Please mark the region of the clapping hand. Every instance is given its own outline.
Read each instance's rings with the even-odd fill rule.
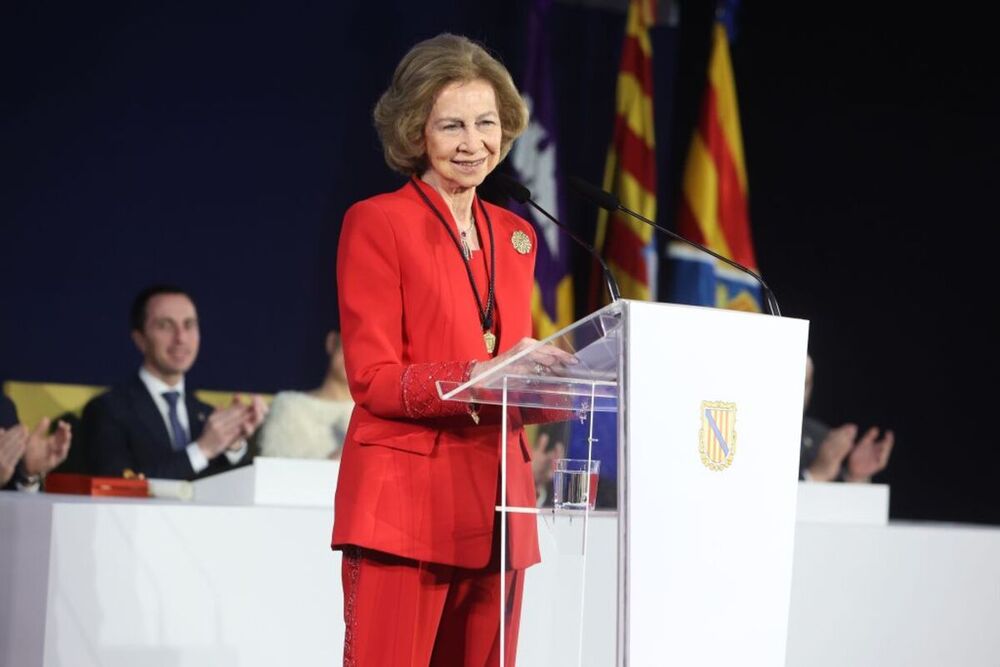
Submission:
[[[884,470],[888,462],[894,442],[894,433],[890,430],[886,430],[880,439],[879,434],[879,428],[872,426],[854,446],[848,457],[846,481],[868,481],[874,475]]]
[[[852,451],[858,427],[854,424],[848,423],[839,427],[831,429],[820,445],[815,459],[808,469],[809,477],[815,481],[827,482],[835,480],[839,474],[844,461]]]
[[[72,437],[70,425],[66,421],[59,420],[53,433],[49,433],[51,422],[50,418],[43,418],[32,432],[28,436],[24,457],[24,471],[31,477],[46,474],[64,461],[68,455]]]
[[[0,486],[5,485],[13,475],[18,462],[21,458],[27,446],[28,434],[25,428],[21,425],[17,425],[9,429],[0,429]]]
[[[222,409],[216,409],[208,419],[202,433],[197,442],[205,456],[210,460],[227,450],[237,451],[245,445],[245,439],[251,436],[258,428],[266,415],[267,409],[261,397],[256,394],[249,404],[243,402],[242,396],[236,395],[230,405]]]
[[[267,407],[260,395],[254,395],[251,400],[242,426],[242,433],[244,438],[248,438],[252,436],[264,421],[267,413]],[[237,396],[233,401],[240,400],[241,397]]]
[[[809,476],[816,481],[833,481],[838,477],[846,461],[845,481],[854,482],[868,482],[872,476],[886,468],[894,442],[894,433],[887,429],[880,439],[878,426],[869,428],[861,438],[857,439],[858,427],[854,424],[848,423],[831,430],[820,445],[815,461],[809,468]]]

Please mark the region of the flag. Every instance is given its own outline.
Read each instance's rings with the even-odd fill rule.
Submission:
[[[533,200],[559,220],[564,207],[556,147],[556,112],[551,73],[551,61],[546,38],[552,0],[536,0],[529,14],[527,33],[528,52],[522,94],[529,108],[530,124],[510,152],[510,163],[515,177],[531,191]],[[535,275],[536,279],[532,297],[532,313],[534,337],[543,339],[574,321],[573,285],[567,234],[533,208],[521,207],[517,211],[533,223],[538,234],[538,246]]]
[[[603,183],[604,189],[615,194],[623,205],[652,220],[656,220],[656,161],[653,104],[652,49],[649,31],[654,23],[656,0],[630,0],[626,20],[626,28],[616,89],[616,110],[613,134],[606,161]],[[595,243],[619,284],[622,297],[640,300],[656,300],[657,259],[653,227],[618,213],[611,213],[601,210],[598,218]],[[601,282],[595,279],[594,294]]]
[[[685,167],[678,223],[678,233],[758,273],[750,232],[747,181],[737,99],[730,56],[730,39],[735,3],[725,3],[713,27],[713,41],[708,70],[708,78],[697,129],[692,139]],[[670,301],[756,312],[761,312],[761,292],[759,284],[751,277],[689,246],[672,242],[667,249],[672,268]]]

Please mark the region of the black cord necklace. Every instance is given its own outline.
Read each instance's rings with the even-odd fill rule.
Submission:
[[[447,231],[462,259],[467,272],[468,279],[479,311],[484,342],[487,352],[493,356],[496,346],[496,337],[492,330],[494,321],[495,299],[495,247],[492,224],[489,215],[481,201],[476,197],[486,222],[490,243],[490,263],[485,267],[488,281],[488,291],[486,303],[484,307],[476,285],[470,262],[470,254],[466,245],[456,235],[447,221],[413,177],[410,182]],[[477,223],[473,208],[473,224]]]

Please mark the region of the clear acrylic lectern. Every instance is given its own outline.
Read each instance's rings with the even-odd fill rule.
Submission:
[[[592,664],[583,654],[596,658],[595,649],[587,645],[604,646],[605,658],[613,660],[617,629],[614,608],[588,613],[588,592],[595,588],[610,592],[616,588],[616,571],[587,574],[588,545],[593,538],[590,531],[591,509],[597,489],[596,473],[592,484],[588,472],[574,508],[519,507],[508,505],[506,457],[501,457],[501,500],[497,510],[505,519],[500,523],[502,544],[507,542],[507,513],[538,514],[540,547],[545,568],[540,577],[541,568],[528,568],[525,601],[533,606],[521,618],[538,620],[521,625],[517,664],[555,667]],[[503,366],[463,384],[439,382],[437,387],[443,399],[500,406],[505,425],[512,410],[520,414],[514,422],[576,420],[585,433],[594,422],[595,413],[617,413],[619,405],[618,376],[621,356],[622,306],[614,303],[527,349]],[[613,511],[601,511],[604,532],[612,531],[605,541],[618,539],[613,533],[617,519]],[[551,347],[568,354],[574,363],[539,364],[534,359],[552,360]],[[577,485],[558,472],[554,482],[565,490]],[[502,430],[502,451],[507,451],[509,430]],[[506,554],[502,554],[500,568],[506,569]],[[591,461],[591,451],[587,447],[584,461]],[[502,602],[498,611],[502,622],[504,612]],[[586,440],[593,442],[592,430]]]

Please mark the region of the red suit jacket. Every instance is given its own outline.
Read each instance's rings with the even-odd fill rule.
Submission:
[[[332,546],[356,545],[412,559],[470,568],[486,567],[491,553],[500,471],[500,411],[484,408],[479,426],[472,421],[467,404],[439,400],[435,380],[466,380],[472,360],[488,360],[479,314],[462,258],[449,234],[410,182],[398,190],[358,202],[345,215],[339,242],[337,280],[346,371],[356,405],[345,440],[336,493]],[[495,247],[495,286],[499,353],[531,334],[530,300],[533,288],[536,237],[531,225],[511,212],[484,202],[492,224]],[[530,458],[520,424],[508,422],[507,475],[507,505],[535,507],[535,493]],[[509,566],[520,570],[539,561],[536,520],[533,515],[508,515]],[[483,257],[490,258],[490,237],[477,199],[474,206],[482,249],[471,257],[482,302],[486,302],[486,281]],[[429,185],[416,181],[455,231],[453,218],[443,199]],[[511,239],[518,230],[532,241],[528,254],[517,253]]]

